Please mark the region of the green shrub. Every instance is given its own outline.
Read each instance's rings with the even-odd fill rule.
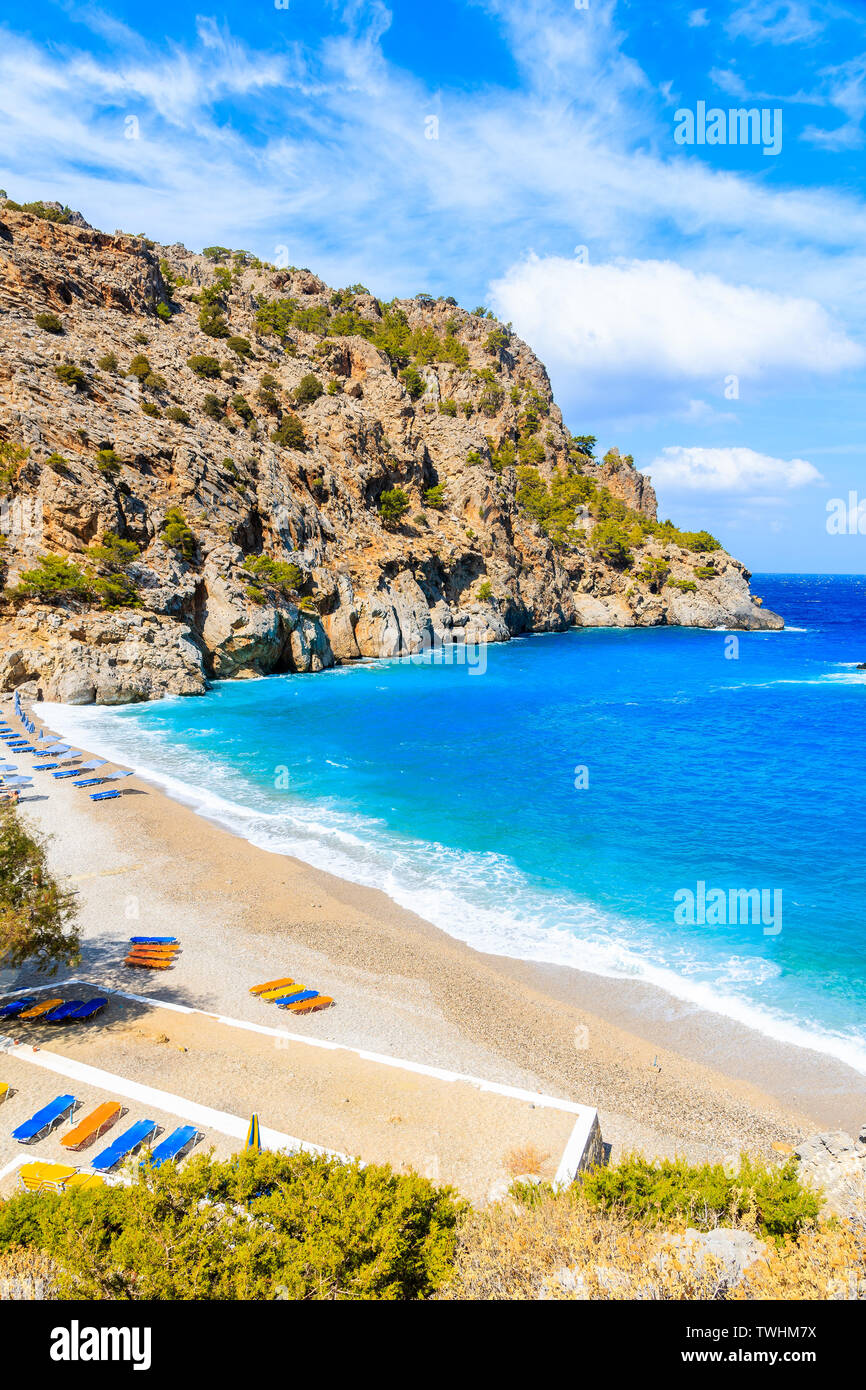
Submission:
[[[203,249],[202,255],[213,262],[218,264],[228,258],[231,254],[230,248],[219,246],[210,246]]]
[[[89,558],[100,564],[113,570],[120,570],[138,558],[140,554],[140,548],[136,542],[122,538],[113,532],[108,532],[101,542],[88,548],[86,552]]]
[[[67,206],[61,208],[50,207],[41,200],[20,204],[8,199],[5,206],[10,209],[27,212],[41,219],[62,224],[68,224],[72,217],[72,210]]]
[[[199,377],[205,379],[213,379],[221,376],[221,366],[219,360],[212,356],[204,354],[195,354],[186,360],[188,367]]]
[[[254,413],[246,399],[242,394],[238,393],[232,397],[231,402],[232,408],[235,412],[243,421],[245,425],[249,425],[254,419]]]
[[[79,958],[79,935],[75,924],[76,894],[60,887],[51,876],[43,845],[22,825],[13,806],[5,803],[0,806],[0,966],[5,970],[18,968],[25,964],[40,971],[54,972],[59,964],[73,965]],[[15,1243],[26,1245],[35,1233],[30,1205],[25,1202],[11,1217],[6,1215],[6,1206],[0,1201],[0,1251],[11,1236]]]
[[[42,312],[34,315],[34,321],[37,326],[47,332],[54,334],[62,334],[64,330],[64,326],[60,318],[55,314],[51,312]]]
[[[799,1185],[795,1159],[772,1167],[741,1154],[738,1172],[731,1174],[720,1164],[691,1165],[683,1158],[652,1161],[634,1153],[614,1166],[594,1169],[583,1177],[580,1190],[588,1204],[606,1209],[619,1209],[638,1220],[667,1225],[685,1222],[705,1231],[732,1219],[743,1219],[754,1209],[762,1236],[796,1235],[805,1224],[817,1218],[821,1203],[820,1195]]]
[[[146,375],[141,383],[144,389],[156,393],[160,393],[167,390],[167,382],[164,376],[159,373],[151,371]]]
[[[296,404],[306,404],[314,402],[323,394],[324,388],[319,378],[312,373],[306,373],[293,392],[293,399]]]
[[[303,425],[299,417],[292,413],[286,413],[277,428],[270,436],[272,441],[283,447],[301,450],[305,448],[305,435]]]
[[[180,508],[175,505],[167,509],[162,527],[161,538],[164,544],[180,553],[188,561],[194,557],[196,546],[195,538]]]
[[[648,585],[652,592],[658,592],[668,578],[670,571],[670,565],[663,560],[655,558],[648,558],[636,573],[635,577]]]
[[[709,564],[695,567],[695,576],[700,579],[710,579],[716,577],[716,571],[713,564]]]
[[[161,412],[158,406],[153,402],[149,401],[141,402],[140,409],[146,415],[152,418],[161,418]]]
[[[227,338],[226,343],[226,347],[232,351],[243,360],[248,358],[253,355],[253,349],[248,339],[242,336],[232,335]]]
[[[77,391],[84,391],[87,386],[87,378],[80,368],[70,363],[66,363],[55,366],[55,374],[60,381],[66,385],[73,387]]]
[[[134,356],[130,362],[128,368],[128,374],[137,378],[140,382],[144,382],[151,374],[152,368],[146,355],[139,353]]]
[[[118,472],[122,466],[122,461],[113,448],[108,447],[99,450],[96,455],[96,462],[97,466],[102,473],[114,474]]]
[[[484,462],[483,457],[479,451],[475,449],[471,449],[467,452],[466,461],[467,466],[480,466]]]
[[[456,417],[457,413],[457,406],[455,401],[449,398],[439,400],[438,413],[452,417]]]
[[[342,382],[337,378],[331,378],[328,382],[327,389],[327,393],[332,396],[342,393],[343,389]]]
[[[201,332],[208,336],[220,339],[226,339],[231,336],[229,326],[222,308],[218,304],[206,303],[201,308],[199,314],[199,327]]]
[[[170,306],[162,300],[157,306],[156,311],[157,315],[162,321],[167,322],[172,318],[172,312]]]
[[[379,514],[385,526],[390,528],[396,526],[403,518],[409,510],[410,506],[409,498],[401,488],[396,487],[384,491],[379,498]]]
[[[497,325],[497,327],[491,330],[485,341],[485,349],[489,354],[498,356],[508,345],[510,338],[509,332],[502,325]]]
[[[445,503],[445,497],[444,499],[445,488],[443,483],[438,483],[433,486],[425,490],[422,498],[424,505],[435,510],[443,510]]]
[[[593,552],[613,567],[619,569],[629,568],[632,562],[632,556],[629,536],[620,523],[613,520],[604,520],[594,527],[591,536],[591,544]]]
[[[183,408],[176,406],[170,406],[165,411],[165,417],[174,422],[187,426],[190,422],[190,416]]]
[[[486,601],[492,598],[493,594],[493,589],[491,584],[488,580],[484,580],[479,586],[476,596],[479,601]]]
[[[218,397],[211,393],[207,393],[204,398],[202,407],[204,415],[218,422],[224,420],[224,411],[223,406]]]
[[[249,555],[244,558],[243,568],[248,574],[259,582],[259,587],[263,583],[287,595],[299,591],[304,582],[304,574],[300,567],[292,562],[276,561],[269,557],[262,555],[255,556]]]
[[[98,359],[97,365],[101,371],[113,374],[117,372],[118,368],[118,360],[116,354],[112,351],[110,351]]]
[[[409,366],[400,373],[400,378],[408,394],[412,400],[417,400],[426,392],[427,384],[425,380],[414,366]]]
[[[676,588],[684,592],[697,592],[697,584],[691,580],[668,578],[667,583],[668,587]]]
[[[23,600],[34,599],[49,603],[60,602],[71,599],[76,599],[86,602],[93,601],[93,588],[91,578],[72,562],[60,556],[48,554],[42,556],[38,565],[32,569],[21,573],[18,584],[10,591],[13,597]]]
[[[29,457],[30,452],[29,448],[7,440],[0,440],[0,494],[5,494],[16,479],[23,465]]]
[[[2,1208],[0,1238],[44,1250],[61,1267],[60,1294],[80,1299],[199,1300],[417,1300],[433,1296],[452,1270],[457,1224],[464,1206],[451,1191],[414,1174],[397,1175],[385,1166],[340,1163],[303,1153],[291,1156],[269,1152],[221,1161],[200,1154],[181,1167],[171,1164],[138,1173],[133,1183],[56,1196],[41,1193],[38,1205],[21,1193]]]

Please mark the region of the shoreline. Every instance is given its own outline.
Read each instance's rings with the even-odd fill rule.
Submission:
[[[120,944],[133,930],[148,933],[170,925],[185,944],[180,968],[135,983],[140,991],[241,1017],[261,1018],[261,1005],[247,994],[250,982],[288,972],[335,997],[336,1007],[302,1021],[311,1035],[538,1090],[599,1108],[603,1136],[615,1155],[637,1148],[651,1155],[682,1153],[693,1159],[735,1160],[741,1147],[770,1155],[774,1143],[792,1144],[815,1129],[856,1129],[866,1109],[866,1089],[861,1075],[826,1055],[772,1040],[738,1023],[667,995],[654,985],[480,952],[400,906],[379,889],[363,887],[278,852],[259,847],[137,775],[120,800],[96,806],[66,783],[53,783],[51,797],[22,799],[23,815],[48,836],[51,871],[74,880],[81,903],[82,963],[71,973],[128,990],[130,973],[119,967]],[[5,990],[38,978],[23,970],[0,973]]]

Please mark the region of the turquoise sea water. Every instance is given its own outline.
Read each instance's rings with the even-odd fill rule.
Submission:
[[[139,769],[257,843],[285,851],[352,880],[377,886],[442,928],[482,949],[646,980],[782,1038],[814,1045],[866,1071],[866,673],[854,669],[866,656],[866,579],[844,577],[758,576],[753,587],[789,624],[784,633],[738,634],[736,656],[727,632],[678,629],[581,631],[521,639],[486,650],[486,670],[414,660],[371,662],[326,673],[217,684],[207,696],[118,709],[53,707],[54,727]],[[678,923],[675,894],[703,883],[709,889],[762,889],[781,894],[781,931],[775,922]]]

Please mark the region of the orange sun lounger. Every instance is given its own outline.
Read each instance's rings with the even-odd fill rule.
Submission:
[[[122,1108],[118,1102],[106,1102],[97,1107],[93,1112],[81,1120],[78,1125],[62,1138],[60,1142],[64,1148],[79,1149],[100,1136],[121,1116]]]
[[[268,991],[274,990],[284,986],[292,985],[294,982],[291,977],[283,977],[250,988],[249,993],[256,995],[261,995]]]
[[[278,988],[270,990],[265,993],[258,996],[259,998],[270,1002],[302,991],[306,987],[298,982],[292,982]]]
[[[36,1018],[58,1006],[64,1002],[60,997],[47,1000],[44,1000],[18,1015],[19,1019],[29,1019]]]
[[[165,970],[171,968],[172,963],[171,959],[154,958],[144,957],[136,955],[130,955],[125,958],[124,963],[128,966],[134,966],[146,968]]]
[[[310,999],[294,1004],[289,1004],[286,1006],[287,1010],[297,1014],[312,1012],[330,1005],[334,1002],[331,997],[318,995],[314,998]]]

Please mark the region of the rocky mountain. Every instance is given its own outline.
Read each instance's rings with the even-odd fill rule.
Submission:
[[[362,286],[333,291],[308,270],[275,268],[246,253],[214,246],[201,255],[124,233],[105,234],[55,203],[20,205],[0,199],[0,485],[5,589],[0,606],[0,688],[42,686],[47,699],[114,703],[203,691],[211,678],[321,669],[337,662],[418,652],[438,642],[499,641],[516,634],[598,625],[783,626],[749,591],[749,573],[705,532],[690,534],[658,521],[651,482],[614,449],[598,461],[592,438],[576,438],[565,428],[544,367],[526,344],[489,314],[425,296],[383,304]]]

